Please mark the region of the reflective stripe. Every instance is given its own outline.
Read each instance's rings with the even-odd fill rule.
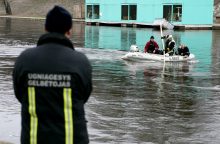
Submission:
[[[38,120],[36,112],[36,104],[35,89],[34,87],[28,87],[28,96],[29,106],[30,122],[30,144],[37,144],[37,132]]]
[[[63,93],[64,104],[64,108],[65,124],[65,144],[73,144],[73,124],[72,109],[72,89],[70,88],[64,88]]]

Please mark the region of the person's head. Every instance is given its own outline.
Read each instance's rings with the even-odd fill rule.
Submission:
[[[45,24],[45,30],[48,32],[54,32],[66,35],[68,37],[70,37],[71,33],[72,23],[72,17],[70,13],[65,9],[62,7],[58,6],[54,6],[47,14]]]
[[[185,47],[185,45],[184,44],[180,44],[179,48],[184,49]]]
[[[151,36],[150,39],[150,41],[154,41],[154,36]]]
[[[173,38],[172,35],[167,35],[167,39],[170,40],[174,39]]]

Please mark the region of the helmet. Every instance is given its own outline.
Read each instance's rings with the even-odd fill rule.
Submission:
[[[139,50],[137,45],[131,45],[130,47],[130,51],[133,52],[139,52]]]
[[[172,39],[173,39],[172,35],[167,35],[167,39],[171,40]]]

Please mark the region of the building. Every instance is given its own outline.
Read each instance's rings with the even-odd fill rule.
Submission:
[[[8,5],[10,5],[12,13],[13,16],[26,17],[45,17],[46,13],[55,5],[59,5],[64,7],[71,13],[73,18],[76,19],[84,20],[85,12],[85,1],[83,0],[55,0],[57,1],[51,0],[43,0],[45,1],[39,0],[0,0],[0,15],[6,15],[7,13],[5,6],[6,8],[6,1]]]
[[[85,20],[88,24],[92,23],[101,24],[113,24],[130,25],[128,24],[137,25],[152,25],[155,20],[159,19],[164,18],[174,25],[213,25],[213,20],[214,0],[202,0],[198,1],[194,0],[195,1],[189,0],[131,0],[85,0]]]

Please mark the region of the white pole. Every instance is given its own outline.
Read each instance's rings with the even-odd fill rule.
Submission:
[[[162,27],[162,23],[161,21],[160,26],[161,37],[163,50],[164,59],[163,70],[161,74],[161,77],[164,82],[164,80],[165,66],[166,61],[165,63],[165,52],[164,39],[162,38],[163,36]],[[161,82],[159,86],[162,88]]]
[[[162,43],[163,51],[164,59],[164,63],[165,61],[165,52],[164,39],[162,38],[163,36],[162,27],[162,23],[161,21],[160,26],[161,37]]]

